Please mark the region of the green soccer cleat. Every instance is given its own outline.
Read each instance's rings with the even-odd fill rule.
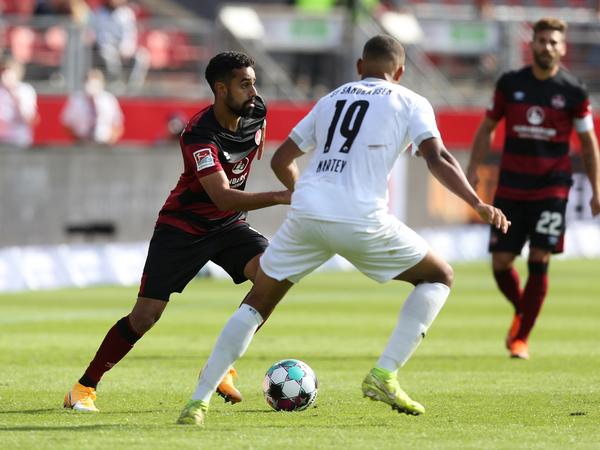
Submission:
[[[417,402],[412,400],[402,389],[399,385],[396,375],[393,373],[388,377],[385,376],[382,370],[375,368],[366,376],[362,383],[362,390],[364,396],[374,400],[383,402],[391,406],[393,410],[410,415],[419,415],[425,413],[425,408]]]
[[[190,400],[185,406],[180,415],[177,421],[177,424],[188,425],[196,425],[203,428],[206,415],[208,410],[209,404],[206,402],[199,400]]]

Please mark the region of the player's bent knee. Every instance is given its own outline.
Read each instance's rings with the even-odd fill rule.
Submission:
[[[130,316],[130,322],[131,326],[134,330],[137,333],[141,336],[151,329],[154,325],[159,319],[160,315],[157,317],[141,317],[137,316],[137,317]]]
[[[439,279],[434,281],[444,284],[450,288],[453,284],[454,280],[454,271],[452,267],[448,263],[444,263],[440,268]]]
[[[144,311],[136,310],[129,315],[129,319],[131,326],[138,334],[142,335],[149,331],[160,318],[162,314],[162,309],[161,311],[153,310]]]

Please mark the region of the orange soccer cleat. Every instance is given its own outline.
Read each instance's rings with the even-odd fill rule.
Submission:
[[[63,404],[64,407],[79,411],[92,412],[96,412],[100,411],[95,407],[94,401],[96,398],[96,392],[94,388],[84,386],[77,382],[70,391],[65,396]]]
[[[230,402],[234,404],[242,401],[242,396],[239,390],[234,386],[233,379],[238,377],[236,369],[232,367],[225,375],[218,386],[216,391],[218,395],[224,398],[225,402]]]
[[[512,343],[515,339],[519,330],[521,322],[522,316],[523,315],[515,313],[510,327],[507,334],[505,342],[506,348],[510,350]]]
[[[511,358],[515,358],[529,360],[528,346],[528,342],[518,339],[512,341],[510,348],[510,354]]]

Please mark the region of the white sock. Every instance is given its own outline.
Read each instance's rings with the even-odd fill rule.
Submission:
[[[406,300],[401,310],[397,324],[382,354],[377,363],[377,367],[391,371],[394,371],[405,364],[414,352],[424,337],[426,332],[444,304],[451,290],[447,285],[440,283],[421,283],[415,287]]]
[[[232,365],[238,359],[245,353],[258,327],[263,321],[261,315],[255,309],[248,305],[242,304],[238,310],[234,313],[224,327],[202,372],[195,391],[192,396],[192,400],[200,400],[209,402],[212,395],[224,376]]]

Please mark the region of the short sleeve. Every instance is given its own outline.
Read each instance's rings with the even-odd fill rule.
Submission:
[[[183,151],[186,164],[200,178],[223,170],[218,157],[218,148],[213,144],[193,144],[185,146],[184,151]]]
[[[506,77],[502,76],[497,82],[493,98],[491,103],[488,107],[486,111],[486,116],[491,119],[497,121],[501,120],[505,115],[506,101],[506,96],[504,88],[506,83]]]
[[[124,122],[124,116],[122,110],[118,101],[116,97],[113,97],[113,126],[122,126]]]
[[[410,140],[416,148],[425,140],[433,137],[440,138],[441,136],[436,124],[435,115],[432,107],[428,100],[418,95],[413,105],[409,119],[408,130]]]
[[[314,107],[292,130],[289,136],[296,144],[300,150],[306,153],[313,150],[316,146],[316,123],[315,119],[316,115],[316,107]]]
[[[67,101],[61,112],[61,123],[65,125],[69,126],[73,123],[73,119],[76,114],[76,102],[75,98],[72,94],[67,100]]]
[[[29,121],[34,119],[37,113],[37,96],[35,91],[33,87],[29,84],[23,83],[20,91],[21,95],[21,111],[25,118]]]
[[[573,121],[575,129],[578,133],[581,133],[593,130],[594,126],[592,108],[587,90],[584,85],[579,90],[578,100],[573,109]]]

